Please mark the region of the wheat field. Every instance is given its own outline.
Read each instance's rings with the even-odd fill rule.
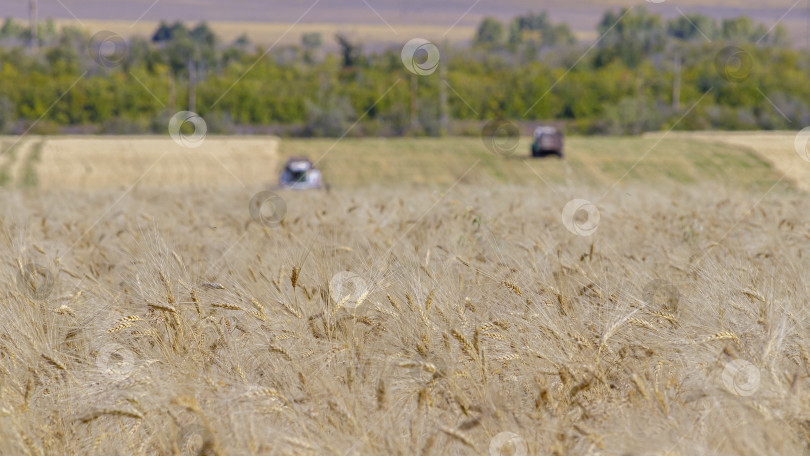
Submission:
[[[683,183],[646,172],[612,189],[608,181],[589,183],[574,176],[529,186],[461,176],[450,185],[369,184],[312,193],[276,192],[287,206],[253,207],[262,185],[160,188],[140,185],[125,193],[115,189],[13,188],[0,189],[0,281],[0,454],[52,454],[485,455],[627,455],[807,454],[810,426],[807,254],[810,203],[797,186],[752,184],[773,181],[777,171],[739,156],[750,174],[738,182]],[[567,174],[563,162],[531,162],[541,174],[558,166]]]

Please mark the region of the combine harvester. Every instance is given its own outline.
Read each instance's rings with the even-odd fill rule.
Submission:
[[[288,161],[281,175],[278,187],[296,190],[318,190],[323,188],[323,184],[321,172],[317,169],[309,159],[305,157],[291,157]]]

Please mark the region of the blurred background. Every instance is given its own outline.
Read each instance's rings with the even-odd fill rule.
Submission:
[[[375,0],[268,1],[94,0],[9,0],[0,5],[0,14],[6,18],[0,27],[0,134],[129,134],[164,133],[169,116],[182,109],[204,116],[210,133],[327,137],[479,135],[485,121],[507,118],[526,134],[539,122],[552,123],[576,134],[637,134],[645,131],[722,129],[727,130],[792,129],[810,122],[810,89],[807,85],[808,5],[801,1],[766,0],[755,4],[738,0],[645,2],[597,1],[580,2]],[[441,53],[441,69],[427,77],[409,73],[400,60],[403,45],[414,37],[431,41]]]
[[[810,237],[810,0],[549,0],[0,0],[0,320],[0,455],[279,454],[498,454],[809,455],[810,442],[810,320],[807,241]]]

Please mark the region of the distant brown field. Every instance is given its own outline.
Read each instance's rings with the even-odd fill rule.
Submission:
[[[556,0],[539,3],[527,0],[507,0],[495,2],[474,2],[463,0],[432,1],[374,0],[366,3],[344,0],[305,2],[242,0],[217,3],[208,1],[186,2],[179,0],[163,0],[153,5],[153,0],[136,0],[112,3],[98,0],[74,0],[69,2],[40,2],[40,17],[58,17],[57,24],[82,25],[91,30],[110,30],[127,37],[133,34],[148,35],[154,31],[159,19],[193,21],[207,20],[228,42],[245,32],[257,44],[268,45],[283,37],[279,43],[288,44],[298,42],[302,33],[317,31],[328,37],[337,32],[347,33],[371,47],[384,44],[401,43],[415,37],[451,42],[464,41],[472,37],[476,26],[485,16],[495,16],[505,20],[528,11],[548,10],[554,20],[568,23],[581,40],[591,41],[597,38],[595,28],[604,10],[624,6],[644,6],[667,17],[675,17],[683,13],[699,12],[719,19],[746,14],[768,27],[780,23],[789,29],[797,43],[804,45],[808,40],[806,8],[790,0],[768,0],[754,3],[743,0],[720,0],[708,3],[696,0],[672,0],[658,4],[620,0],[588,0],[577,2]],[[27,17],[26,1],[10,5],[5,14],[23,19]]]
[[[281,45],[299,44],[304,33],[322,33],[326,49],[335,47],[333,36],[339,33],[349,36],[353,39],[369,45],[401,44],[414,37],[419,37],[440,42],[467,42],[474,37],[475,27],[467,25],[459,25],[451,29],[447,26],[410,24],[396,24],[390,28],[384,24],[320,23],[276,23],[211,21],[210,26],[225,43],[232,42],[245,33],[253,43],[266,46],[274,44]],[[158,23],[151,21],[141,21],[134,25],[130,22],[118,20],[82,20],[84,27],[92,33],[104,30],[108,30],[127,37],[136,35],[150,37],[158,27]],[[55,20],[57,26],[77,26],[76,21],[68,19]]]

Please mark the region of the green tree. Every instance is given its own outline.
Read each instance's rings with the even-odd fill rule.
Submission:
[[[638,66],[645,58],[663,50],[666,39],[666,32],[660,16],[651,14],[644,8],[639,8],[634,12],[630,12],[625,8],[618,12],[611,10],[605,13],[598,27],[598,32],[602,38],[596,58],[595,63],[597,67],[603,66],[617,59],[622,61],[631,68]]]
[[[483,19],[477,30],[475,38],[475,44],[483,46],[496,46],[504,43],[505,36],[505,26],[498,20],[492,17],[488,17]]]
[[[362,44],[352,42],[346,35],[338,34],[335,37],[341,49],[341,53],[343,60],[343,68],[352,68],[356,66],[361,62],[362,56]]]
[[[27,28],[15,22],[13,18],[7,17],[0,29],[0,39],[7,39],[5,38],[15,39],[24,38]]]
[[[0,133],[5,133],[9,132],[14,121],[16,121],[16,115],[14,105],[10,99],[5,96],[0,94]]]
[[[672,37],[685,41],[706,39],[711,40],[716,39],[719,33],[715,20],[710,17],[700,14],[688,14],[685,16],[680,16],[667,22],[667,34]]]
[[[314,59],[315,54],[322,45],[322,34],[315,32],[311,33],[304,33],[301,38],[301,42],[304,50],[304,61],[311,64]]]
[[[766,27],[761,24],[756,24],[750,17],[744,16],[736,18],[723,20],[721,28],[722,32],[722,37],[726,40],[734,42],[766,43],[776,45],[784,46],[789,44],[789,39],[787,31],[780,25],[769,31]]]
[[[758,29],[756,25],[748,16],[743,16],[736,18],[723,20],[722,25],[722,37],[726,40],[733,41],[754,42],[765,35],[767,31],[761,24]]]
[[[152,41],[157,43],[170,41],[173,37],[176,30],[180,28],[186,29],[182,23],[178,22],[171,26],[167,23],[165,21],[161,21],[157,29],[152,37]]]
[[[304,33],[301,38],[302,45],[309,50],[314,50],[318,48],[322,45],[322,34],[315,32],[311,33]]]
[[[575,39],[567,24],[562,24],[556,25],[552,24],[546,11],[539,13],[529,13],[525,15],[516,17],[509,26],[509,42],[512,46],[528,43],[538,46],[554,46],[562,44],[573,44]]]
[[[206,22],[202,22],[190,31],[190,35],[200,47],[208,47],[212,48],[216,46],[218,39],[214,33],[207,24]]]

